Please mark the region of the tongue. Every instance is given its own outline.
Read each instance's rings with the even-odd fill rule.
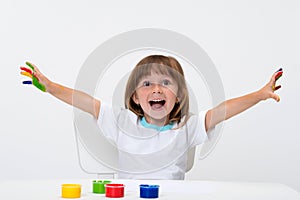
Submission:
[[[153,109],[159,109],[163,107],[163,105],[159,103],[153,103],[151,107]]]

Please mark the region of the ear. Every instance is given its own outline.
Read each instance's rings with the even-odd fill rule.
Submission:
[[[177,96],[176,99],[176,103],[179,103],[180,101],[180,97]]]
[[[133,95],[132,94],[132,99],[135,103],[135,104],[139,105],[140,104],[139,101],[139,97],[138,99],[137,95],[135,91]]]

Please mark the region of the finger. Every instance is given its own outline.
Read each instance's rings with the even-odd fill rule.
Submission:
[[[281,71],[277,73],[275,77],[275,81],[276,81],[282,76],[283,72]]]
[[[21,83],[26,84],[32,84],[32,81],[24,81]]]
[[[281,85],[277,86],[274,88],[274,92],[275,91],[281,88]]]
[[[281,88],[281,85],[275,86],[276,85],[272,85],[272,90],[273,92]]]
[[[280,100],[280,96],[278,94],[276,100],[278,103]]]
[[[21,74],[28,77],[32,78],[32,75],[30,73],[22,71],[22,72],[19,73]]]
[[[26,65],[30,67],[33,71],[33,72],[38,70],[36,66],[33,64],[29,62],[26,62]]]
[[[25,67],[20,67],[20,69],[31,74],[32,74],[32,71],[29,69]]]
[[[279,102],[280,100],[280,96],[274,93],[272,93],[271,98],[272,98],[276,101]]]

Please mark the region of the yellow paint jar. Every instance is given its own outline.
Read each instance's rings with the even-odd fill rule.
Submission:
[[[80,198],[81,196],[81,185],[79,184],[62,184],[62,197],[65,198]]]

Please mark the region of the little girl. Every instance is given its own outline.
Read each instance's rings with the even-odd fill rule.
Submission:
[[[119,160],[123,170],[119,174],[119,178],[132,179],[184,179],[187,163],[187,155],[188,149],[192,148],[204,142],[207,138],[209,133],[217,124],[234,116],[253,106],[259,102],[271,98],[279,102],[279,96],[273,92],[281,87],[275,85],[277,80],[282,73],[281,69],[273,74],[269,82],[262,88],[252,93],[236,98],[225,101],[216,107],[206,111],[195,114],[189,113],[189,97],[183,71],[181,65],[175,58],[161,55],[151,55],[142,59],[135,67],[131,73],[126,86],[125,97],[125,109],[120,109],[116,113],[110,104],[101,101],[83,92],[66,87],[51,81],[39,71],[35,65],[29,63],[33,69],[33,77],[37,78],[40,84],[44,86],[44,90],[59,99],[82,110],[91,114],[97,121],[98,125],[107,139],[111,141],[120,149],[119,154]]]

